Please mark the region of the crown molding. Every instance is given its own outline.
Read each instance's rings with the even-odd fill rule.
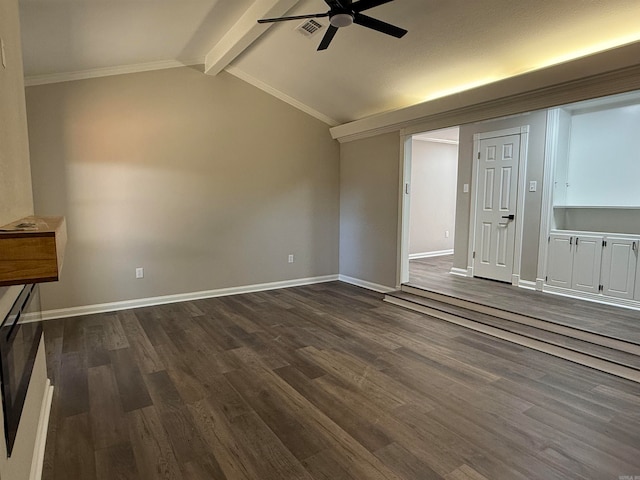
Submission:
[[[332,127],[339,125],[339,122],[327,116],[290,96],[252,76],[234,66],[228,66],[225,71],[263,91],[308,114]]]
[[[167,60],[160,61],[92,69],[78,71],[49,74],[29,76],[25,77],[25,87],[64,82],[109,76],[165,69],[197,65],[204,64],[204,58],[189,61]]]

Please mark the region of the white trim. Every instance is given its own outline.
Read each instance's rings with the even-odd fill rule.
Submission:
[[[580,299],[602,304],[626,308],[636,310],[640,310],[640,301],[635,300],[631,300],[615,297],[611,297],[600,294],[578,291],[545,284],[542,291],[544,292],[567,297]]]
[[[340,123],[307,105],[292,97],[248,74],[234,66],[228,66],[225,71],[242,80],[267,93],[304,112],[332,127],[336,126]]]
[[[335,281],[339,280],[339,275],[322,276],[305,278],[258,284],[225,288],[213,290],[146,298],[75,307],[53,310],[43,311],[41,320],[47,320],[123,310],[202,299],[272,290]]]
[[[545,278],[547,265],[546,264],[548,252],[548,238],[551,228],[550,216],[552,215],[553,209],[554,172],[558,151],[558,141],[560,118],[560,108],[552,109],[547,112],[546,141],[543,167],[544,171],[541,214],[540,219],[539,244],[537,271],[537,277]]]
[[[25,77],[25,87],[79,80],[126,74],[158,70],[204,64],[204,58],[187,61],[169,60],[127,65],[91,69],[87,70],[60,73],[39,75]]]
[[[535,282],[536,288],[535,286],[536,291],[542,292],[543,291],[545,279],[543,278],[537,278]]]
[[[359,279],[343,275],[339,275],[338,280],[353,285],[361,287],[381,293],[389,293],[394,291],[398,289],[394,287],[389,287],[382,285]]]
[[[520,279],[520,275],[516,274],[512,274],[511,282],[512,286],[518,286],[519,284]]]
[[[398,285],[408,282],[410,274],[409,267],[409,262],[410,256],[409,251],[410,223],[410,213],[412,157],[412,136],[404,135],[401,131],[400,138],[399,178],[398,191],[399,196],[398,209],[398,238],[397,243],[398,247],[397,254],[397,276],[396,280]]]
[[[39,418],[36,436],[36,443],[31,465],[29,480],[40,480],[42,476],[43,465],[47,435],[53,395],[54,386],[51,384],[50,379],[47,378],[44,395]]]
[[[527,187],[528,167],[528,155],[529,137],[530,125],[525,125],[520,128],[520,158],[517,199],[517,206],[515,242],[513,272],[520,277],[522,263],[523,239],[526,197],[528,191]]]
[[[412,138],[417,141],[436,143],[447,144],[455,145],[459,145],[459,141],[455,140],[436,138],[425,138],[418,136],[420,135],[416,135]]]
[[[452,267],[449,273],[455,275],[459,276],[468,277],[469,276],[468,271],[468,269],[460,268],[456,267]]]
[[[528,133],[528,126],[524,126],[520,127],[512,127],[500,130],[474,134],[474,139],[481,140],[491,139],[499,137],[515,135],[519,135],[525,131],[524,128]]]
[[[427,258],[451,255],[454,253],[454,249],[449,249],[445,250],[435,251],[409,254],[409,258],[410,260],[414,259]]]
[[[519,279],[518,283],[518,287],[523,288],[529,290],[537,290],[537,286],[536,282],[525,280]]]

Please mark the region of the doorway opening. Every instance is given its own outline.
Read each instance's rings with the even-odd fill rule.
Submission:
[[[404,175],[406,204],[403,213],[404,248],[402,262],[401,283],[415,283],[425,276],[448,273],[453,264],[458,156],[459,127],[443,129],[416,134],[406,139]]]

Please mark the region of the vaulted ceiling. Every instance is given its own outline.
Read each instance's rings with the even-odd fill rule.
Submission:
[[[203,63],[209,75],[224,69],[334,125],[419,103],[424,101],[625,44],[640,41],[640,2],[636,0],[541,0],[530,2],[507,0],[395,0],[365,12],[369,15],[405,28],[410,32],[400,40],[356,25],[340,29],[327,51],[315,51],[325,30],[308,39],[296,30],[300,20],[261,26],[254,21],[263,16],[294,15],[328,11],[326,2],[319,0],[20,0],[25,76],[36,83],[71,78],[180,65]],[[327,18],[318,19],[326,27]]]

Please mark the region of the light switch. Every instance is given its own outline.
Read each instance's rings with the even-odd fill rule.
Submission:
[[[529,192],[536,192],[537,190],[537,181],[530,181],[529,184]]]
[[[468,193],[469,191],[469,184],[466,184],[466,182],[463,186],[463,193]]]

